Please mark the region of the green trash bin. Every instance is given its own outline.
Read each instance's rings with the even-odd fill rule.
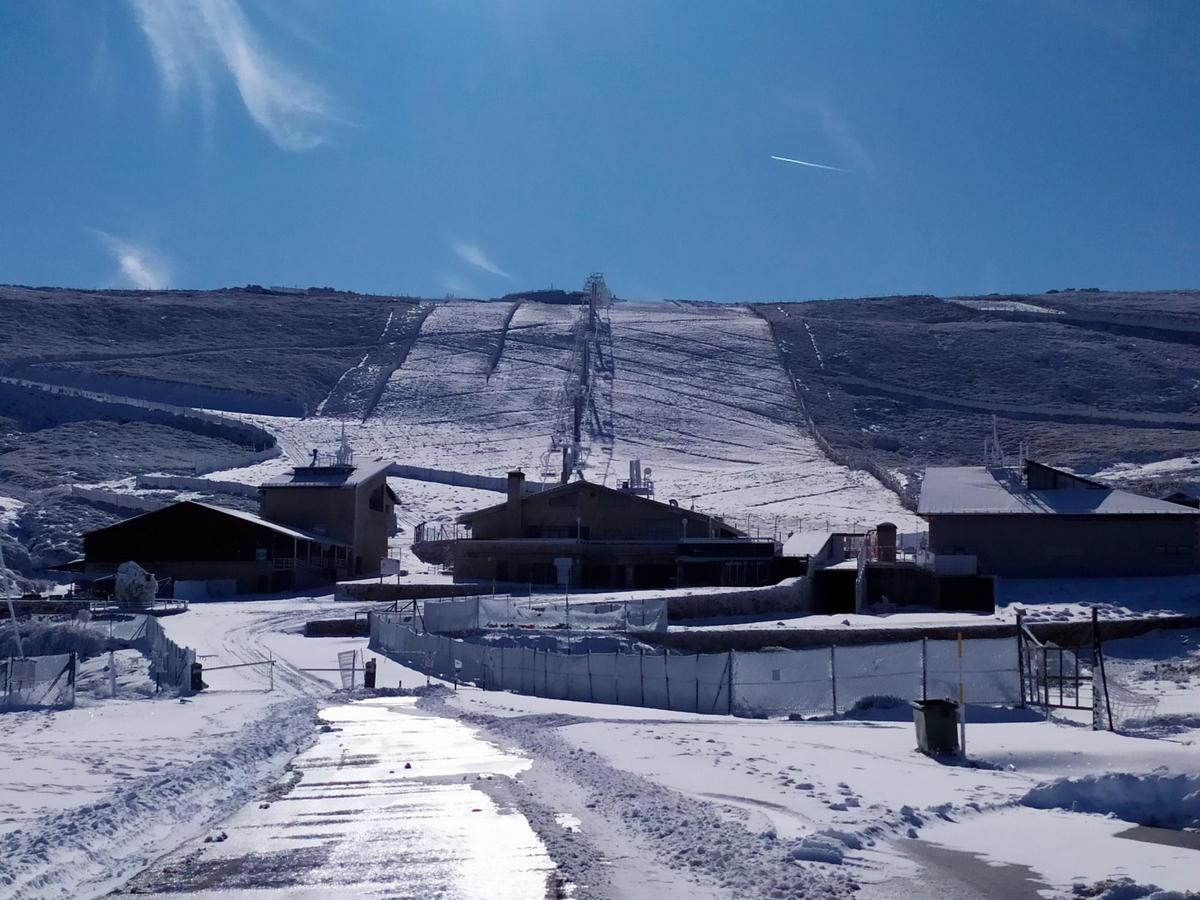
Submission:
[[[958,728],[958,702],[941,699],[928,699],[911,702],[917,739],[918,749],[928,755],[958,755],[960,751]]]

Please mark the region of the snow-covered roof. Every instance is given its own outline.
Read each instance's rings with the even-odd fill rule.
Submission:
[[[1199,510],[1117,489],[1077,488],[1027,491],[1016,470],[1004,468],[967,467],[939,467],[926,469],[917,510],[919,515],[1015,515],[1038,514],[1079,515],[1200,515]]]
[[[375,477],[392,465],[391,461],[380,461],[354,466],[297,466],[291,472],[275,477],[262,486],[271,488],[286,487],[355,487]]]
[[[307,531],[262,518],[256,514],[193,500],[186,502],[228,515],[274,531],[280,534],[297,539],[337,546],[350,547],[351,545],[332,539],[327,535]]]
[[[792,557],[813,556],[819,554],[832,536],[834,532],[822,531],[799,531],[790,536],[783,545],[782,555]]]

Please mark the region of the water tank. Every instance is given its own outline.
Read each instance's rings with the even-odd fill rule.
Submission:
[[[889,521],[876,525],[876,539],[878,558],[879,562],[892,563],[896,562],[897,538],[897,526]]]

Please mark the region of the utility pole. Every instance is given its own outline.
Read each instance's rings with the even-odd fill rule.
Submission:
[[[12,580],[4,560],[2,545],[0,545],[0,588],[4,593],[13,627],[19,655],[24,658],[23,644],[9,586]]]

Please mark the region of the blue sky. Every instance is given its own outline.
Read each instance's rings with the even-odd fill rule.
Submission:
[[[590,270],[603,270],[618,296],[740,300],[1040,290],[1069,286],[1132,289],[1200,287],[1200,3],[1055,0],[998,3],[804,2],[388,2],[99,0],[95,2],[0,2],[0,282],[105,287],[215,287],[255,282],[424,295],[489,296],[546,285],[578,287]],[[833,167],[819,168],[770,159],[774,155]]]

